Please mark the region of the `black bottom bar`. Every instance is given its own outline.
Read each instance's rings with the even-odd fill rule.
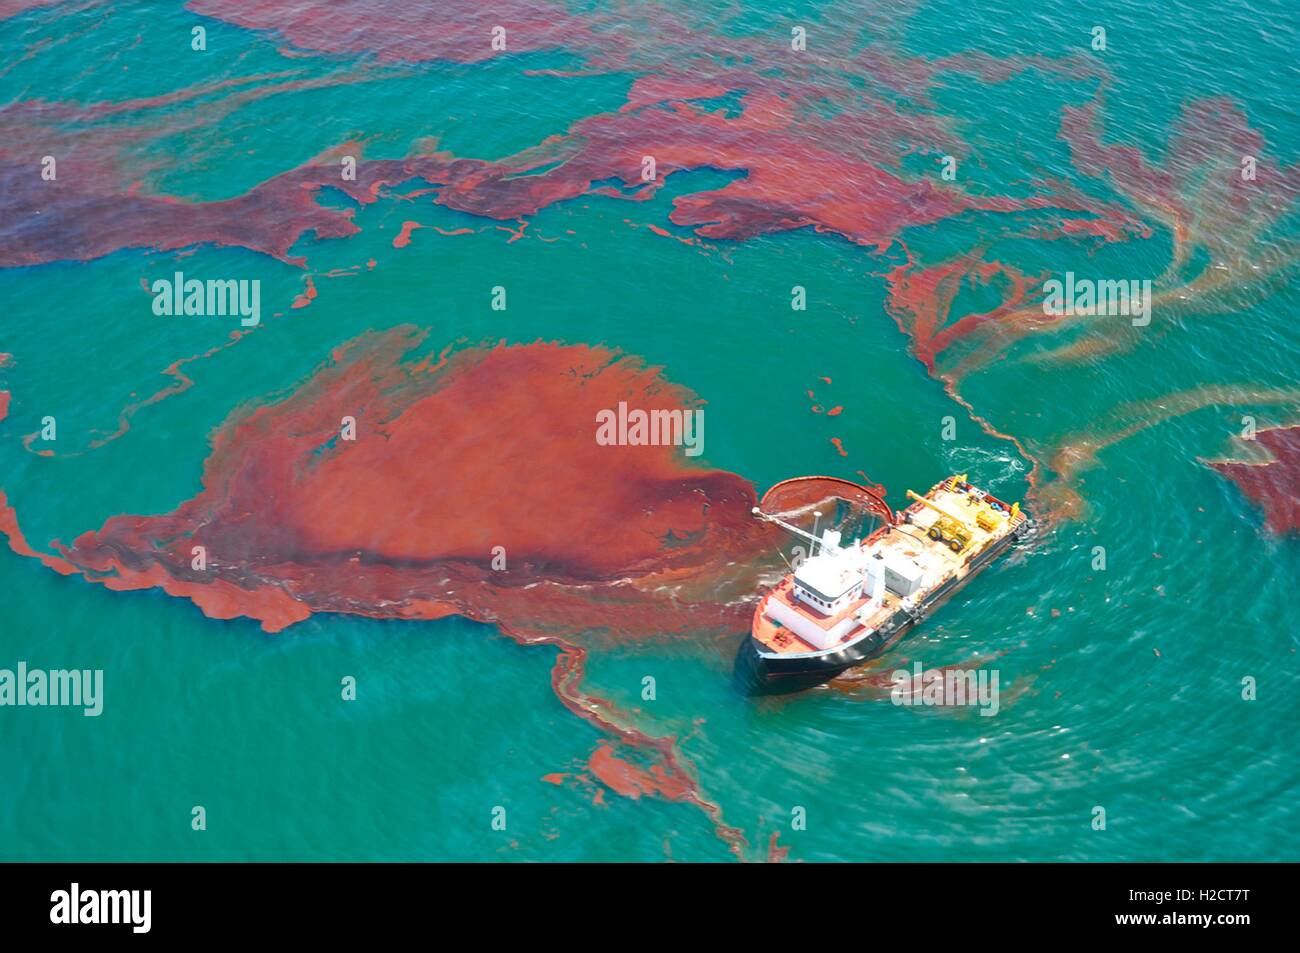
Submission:
[[[724,910],[752,910],[756,915],[725,917],[730,945],[752,927],[759,931],[810,925],[809,910],[852,899],[857,909],[842,909],[844,928],[863,927],[876,939],[1024,936],[1024,928],[1042,930],[1041,938],[1134,934],[1183,942],[1192,935],[1229,943],[1259,926],[1285,927],[1289,916],[1281,910],[1295,872],[1287,865],[805,865],[742,867],[699,865],[559,865],[544,869],[530,865],[180,865],[56,864],[3,866],[0,911],[6,940],[22,938],[141,942],[149,939],[209,941],[293,937],[296,949],[313,940],[329,943],[416,931],[429,941],[470,928],[476,935],[544,937],[553,928],[608,939],[707,921]],[[786,902],[764,903],[763,898],[786,897]]]

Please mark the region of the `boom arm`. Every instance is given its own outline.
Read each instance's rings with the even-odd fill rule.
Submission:
[[[752,507],[752,514],[764,521],[773,523],[780,526],[788,531],[809,541],[824,550],[840,551],[840,547],[826,545],[824,541],[798,527],[784,521],[776,517],[763,513],[759,507]]]
[[[919,495],[909,489],[906,491],[908,497],[921,503],[940,514],[965,526],[969,527],[969,522],[964,518],[954,514],[925,497]]]

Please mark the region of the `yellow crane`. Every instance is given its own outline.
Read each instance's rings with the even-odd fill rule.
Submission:
[[[920,495],[909,489],[906,493],[908,497],[921,503],[938,513],[940,518],[928,529],[927,534],[933,540],[944,543],[955,553],[961,554],[970,544],[972,539],[971,529],[964,519],[950,512],[926,497]]]

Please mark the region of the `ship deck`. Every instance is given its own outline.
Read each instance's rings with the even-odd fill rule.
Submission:
[[[795,654],[822,651],[802,639],[793,632],[763,615],[761,605],[752,634],[770,651],[786,654]],[[822,615],[792,596],[793,576],[786,576],[768,595],[767,599],[777,599],[804,618],[823,629],[828,629],[839,619],[858,611],[869,602],[868,598],[857,599],[843,612],[834,617]],[[886,592],[880,608],[868,618],[867,625],[874,627],[883,623],[896,611],[900,600],[892,593]],[[858,626],[840,639],[840,645],[849,642],[863,633],[863,626]]]

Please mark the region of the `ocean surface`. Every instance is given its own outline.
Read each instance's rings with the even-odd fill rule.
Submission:
[[[1023,861],[1300,860],[1300,535],[1267,525],[1265,511],[1207,461],[1242,457],[1241,432],[1300,422],[1296,180],[1300,175],[1300,12],[1283,2],[807,3],[563,7],[564,29],[524,5],[352,2],[322,22],[300,4],[0,3],[0,159],[0,388],[10,396],[0,426],[0,486],[12,511],[0,560],[0,667],[102,669],[104,708],[0,707],[0,860]],[[1030,509],[1044,532],[970,584],[877,667],[978,665],[1000,673],[1001,710],[904,707],[852,687],[756,698],[737,688],[732,667],[746,630],[625,637],[618,625],[572,636],[584,650],[580,697],[617,716],[586,718],[552,684],[565,648],[470,618],[373,618],[374,611],[319,611],[274,633],[246,614],[220,619],[157,587],[117,591],[54,559],[115,516],[169,514],[200,492],[216,436],[233,413],[296,394],[346,341],[406,325],[426,330],[428,348],[553,342],[614,348],[698,396],[708,419],[701,465],[737,475],[758,491],[805,472],[881,482],[894,505],[954,472]],[[303,200],[351,218],[355,234],[293,233],[302,186],[270,194],[234,215],[225,206],[279,176],[359,150],[363,163],[428,153],[500,164],[551,141],[597,143],[577,156],[541,156],[532,208],[518,215],[505,190],[466,184],[455,202],[419,176],[361,193],[325,185]],[[999,310],[1026,280],[1022,312],[1033,313],[1035,281],[1066,275],[1156,281],[1149,327],[1115,316],[1021,335]],[[174,274],[261,281],[261,324],[241,336],[237,316],[155,315],[147,285]],[[532,426],[527,413],[493,414],[489,400],[463,421],[522,485],[533,475],[507,448]],[[939,329],[966,315],[994,315],[938,342],[898,276],[977,261],[933,299]],[[965,209],[922,197],[885,209],[898,185],[851,181],[855,162],[975,198]],[[656,137],[662,182],[637,194],[642,134]],[[668,749],[694,794],[646,783]],[[740,187],[751,191],[684,222],[691,198]],[[628,95],[648,76],[680,84],[636,107]],[[611,143],[628,142],[632,165],[617,176],[600,169]],[[747,118],[753,129],[721,145],[707,125]],[[45,154],[72,198],[40,193]],[[545,518],[557,539],[576,532],[560,505]],[[752,605],[779,561],[774,551],[744,598]],[[1062,133],[1064,117],[1086,115],[1098,136]],[[507,25],[507,50],[487,52],[494,15]],[[1236,176],[1247,153],[1258,159],[1258,180]],[[803,24],[808,50],[791,50],[791,28]],[[954,183],[939,175],[946,154],[958,159]],[[494,287],[508,288],[508,309],[490,307]],[[385,508],[417,507],[396,491]]]

